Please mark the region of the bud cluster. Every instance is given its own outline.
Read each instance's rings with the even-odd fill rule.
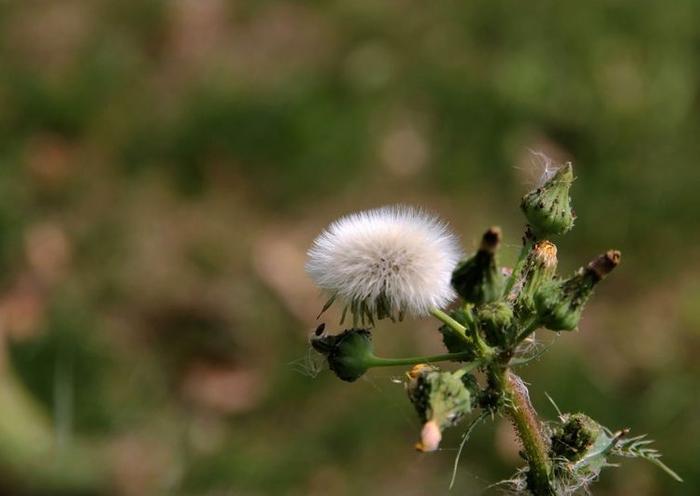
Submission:
[[[513,372],[513,368],[532,359],[533,332],[543,327],[552,331],[570,331],[578,327],[584,307],[598,284],[620,263],[620,251],[608,250],[568,277],[557,276],[558,250],[551,238],[565,233],[573,227],[574,215],[569,194],[574,178],[571,164],[566,164],[536,189],[523,196],[521,207],[527,221],[522,251],[512,271],[499,266],[498,255],[502,231],[495,226],[486,231],[475,254],[457,263],[456,250],[450,242],[446,248],[443,244],[444,226],[412,211],[410,215],[382,210],[352,217],[330,229],[328,235],[317,242],[312,268],[317,277],[342,297],[346,282],[353,289],[344,298],[354,316],[367,319],[402,316],[404,308],[413,308],[413,315],[432,314],[444,324],[439,328],[447,354],[401,359],[375,357],[369,330],[355,327],[336,335],[325,335],[322,328],[311,338],[312,347],[325,356],[332,371],[343,381],[354,382],[372,367],[415,364],[406,375],[405,388],[422,424],[419,451],[435,451],[440,444],[443,430],[456,425],[478,407],[481,412],[464,435],[465,440],[477,420],[496,414],[506,415],[514,422],[528,466],[512,479],[516,487],[534,495],[573,494],[598,476],[610,453],[649,459],[679,480],[678,476],[659,461],[657,452],[645,448],[646,441],[621,442],[612,433],[582,413],[562,415],[558,422],[542,423],[531,404],[526,384]],[[447,271],[442,263],[436,265],[435,277],[424,277],[425,262],[436,258],[452,260]],[[461,300],[448,311],[439,304],[455,292]],[[450,362],[456,370],[442,370],[426,363]],[[481,388],[472,371],[484,373]],[[346,235],[352,240],[349,260],[345,243]],[[325,277],[325,266],[333,266],[332,277]],[[336,268],[336,255],[348,265]],[[432,248],[442,246],[443,256]]]

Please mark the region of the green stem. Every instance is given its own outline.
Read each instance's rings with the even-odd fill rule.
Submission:
[[[463,338],[464,341],[470,344],[473,343],[471,339],[466,333],[466,327],[461,324],[451,317],[446,313],[439,309],[434,308],[429,312],[436,318],[441,321]]]
[[[526,233],[525,241],[522,247],[517,261],[507,282],[503,293],[505,297],[507,297],[520,276],[528,254],[534,244],[534,240]]]
[[[459,360],[472,357],[474,353],[470,352],[449,353],[436,355],[400,358],[385,358],[374,356],[370,357],[367,361],[368,367],[384,367],[410,365],[425,363],[429,363],[453,360]],[[475,368],[481,362],[471,362],[465,366]]]
[[[528,479],[528,487],[535,496],[551,496],[555,494],[550,482],[551,464],[548,454],[548,445],[543,434],[542,427],[536,413],[529,400],[528,392],[521,380],[506,368],[503,372],[503,387],[511,403],[508,407],[508,413],[514,424],[525,451],[529,466]]]
[[[495,354],[495,350],[486,344],[476,332],[473,336],[467,335],[467,328],[458,322],[440,309],[432,308],[431,314],[446,325],[466,343],[470,346],[475,346],[481,356],[486,359],[493,357]]]
[[[521,331],[518,335],[516,339],[516,343],[520,343],[541,326],[540,322],[537,318],[533,318]]]

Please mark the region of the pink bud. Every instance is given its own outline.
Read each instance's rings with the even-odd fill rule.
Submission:
[[[440,429],[438,425],[433,419],[424,424],[421,433],[421,442],[417,443],[416,447],[419,451],[426,452],[430,452],[435,451],[438,447],[442,437]]]

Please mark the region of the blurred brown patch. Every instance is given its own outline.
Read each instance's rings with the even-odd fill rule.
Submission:
[[[241,413],[252,409],[258,404],[265,391],[265,385],[258,373],[250,369],[242,369],[209,363],[202,362],[191,365],[185,373],[182,385],[182,393],[184,397],[203,407],[221,414]]]
[[[427,165],[429,158],[429,145],[423,132],[417,128],[413,122],[403,122],[388,130],[380,143],[380,158],[386,169],[396,176],[401,177],[408,177],[416,175]]]
[[[23,277],[18,280],[14,287],[0,297],[0,334],[17,339],[24,339],[34,336],[37,332],[44,316],[45,308],[45,297],[35,283],[28,277]]]
[[[51,285],[57,282],[65,276],[71,257],[71,243],[65,232],[57,223],[45,222],[30,226],[25,235],[25,249],[26,257],[30,267],[39,281],[45,285]]]
[[[170,38],[172,61],[171,72],[179,78],[200,73],[204,70],[223,69],[240,83],[270,84],[282,79],[289,73],[310,69],[331,52],[333,31],[326,28],[324,20],[317,13],[301,4],[286,2],[279,2],[261,7],[254,17],[239,16],[231,5],[221,0],[179,0],[173,9]]]
[[[76,165],[75,158],[75,149],[73,145],[59,136],[48,134],[39,134],[32,137],[25,147],[25,164],[36,185],[42,189],[51,191],[62,188],[69,178],[74,174]]]
[[[21,2],[22,7],[17,9],[12,21],[6,24],[9,28],[9,43],[15,53],[20,53],[22,62],[42,69],[43,74],[60,74],[60,70],[77,60],[79,49],[86,40],[93,22],[91,1],[71,0],[58,2]]]
[[[134,434],[130,434],[117,439],[112,442],[110,449],[110,456],[116,494],[124,496],[140,496],[150,494],[162,494],[172,482],[173,476],[178,473],[171,449],[161,443],[147,437]]]
[[[501,419],[496,423],[495,438],[495,446],[498,453],[504,462],[511,464],[517,463],[521,460],[519,455],[521,448],[520,442],[516,434],[514,427],[510,421],[506,419]]]
[[[304,269],[306,258],[306,247],[302,245],[302,239],[308,239],[305,234],[300,232],[292,233],[278,227],[274,227],[265,232],[254,244],[252,255],[254,269],[262,281],[276,294],[287,310],[301,322],[307,322],[321,310],[323,303],[323,299]]]

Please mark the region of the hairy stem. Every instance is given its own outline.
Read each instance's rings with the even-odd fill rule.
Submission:
[[[506,368],[503,372],[503,383],[504,391],[509,399],[508,413],[512,420],[522,443],[529,466],[528,479],[528,487],[535,496],[551,496],[555,494],[550,482],[551,464],[548,454],[548,443],[543,435],[542,426],[536,413],[529,400],[529,395],[527,389],[520,378]]]

